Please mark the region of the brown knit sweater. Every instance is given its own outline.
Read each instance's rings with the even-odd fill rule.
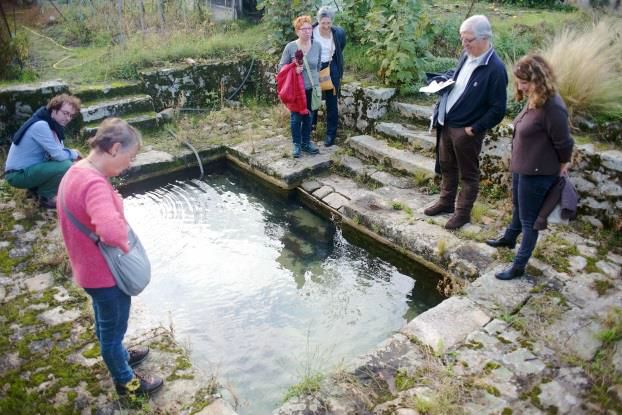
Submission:
[[[559,95],[555,95],[547,100],[541,107],[533,109],[524,108],[514,121],[514,133],[512,145],[511,172],[527,175],[555,175],[560,173],[560,163],[568,163],[571,159],[574,142],[569,133],[568,114],[565,104]]]

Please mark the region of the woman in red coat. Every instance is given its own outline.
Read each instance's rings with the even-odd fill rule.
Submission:
[[[279,65],[279,69],[289,64],[295,64],[295,71],[303,76],[307,107],[305,112],[291,111],[290,124],[292,133],[293,149],[292,154],[294,158],[300,157],[301,151],[311,154],[316,154],[320,151],[311,140],[312,120],[311,97],[312,89],[314,85],[319,85],[319,70],[321,62],[321,46],[317,43],[312,43],[312,21],[310,16],[299,16],[294,21],[294,27],[298,36],[298,39],[287,44],[283,52]],[[296,57],[297,51],[302,51],[304,57],[305,63],[299,61]]]

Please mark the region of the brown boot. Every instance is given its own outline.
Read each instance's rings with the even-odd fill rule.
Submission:
[[[424,210],[424,214],[428,216],[435,216],[444,213],[453,213],[454,211],[454,207],[443,204],[440,200],[433,205],[429,207]]]
[[[451,230],[457,229],[461,227],[470,221],[470,215],[465,214],[461,213],[455,213],[447,222],[445,226],[446,229]]]

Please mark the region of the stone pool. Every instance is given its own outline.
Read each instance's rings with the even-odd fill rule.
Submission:
[[[305,374],[333,372],[356,356],[367,352],[418,314],[439,303],[443,299],[434,288],[434,275],[412,263],[391,263],[354,244],[350,243],[335,224],[304,207],[295,197],[274,191],[236,171],[230,169],[211,172],[203,181],[180,176],[165,183],[132,188],[125,196],[126,214],[150,254],[153,268],[152,283],[138,299],[151,320],[167,326],[172,322],[178,341],[189,346],[193,365],[218,378],[239,401],[238,414],[267,414],[279,406],[289,386],[298,383]]]

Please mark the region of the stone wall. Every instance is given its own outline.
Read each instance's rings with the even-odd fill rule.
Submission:
[[[593,225],[601,228],[607,224],[617,229],[622,229],[622,152],[617,150],[598,151],[593,144],[575,146],[570,176],[580,196],[579,214],[587,216]],[[367,134],[374,134],[374,125],[387,113],[396,90],[389,88],[362,87],[358,82],[343,85],[339,104],[341,121],[344,125]],[[491,130],[484,140],[480,163],[482,184],[497,187],[497,192],[506,193],[511,185],[511,175],[508,170],[511,153],[511,128],[502,124]]]
[[[342,85],[339,109],[341,122],[347,127],[354,128],[362,132],[367,133],[371,132],[376,122],[385,115],[389,108],[389,104],[396,92],[395,88],[364,87],[359,83],[354,82]]]
[[[256,77],[251,75],[255,69],[251,68],[252,59],[246,58],[241,60],[221,61],[177,65],[171,67],[142,72],[141,77],[144,87],[144,92],[152,96],[157,111],[170,107],[201,108],[209,109],[220,106],[221,94],[227,99],[242,85],[241,89],[234,99],[239,98],[239,93],[255,90]],[[243,86],[242,84],[250,68],[252,70]]]
[[[16,85],[0,88],[0,142],[4,144],[8,143],[11,135],[15,132],[24,121],[28,119],[37,108],[46,104],[55,95],[68,91],[68,85],[62,81],[57,80],[31,84],[24,84]]]

